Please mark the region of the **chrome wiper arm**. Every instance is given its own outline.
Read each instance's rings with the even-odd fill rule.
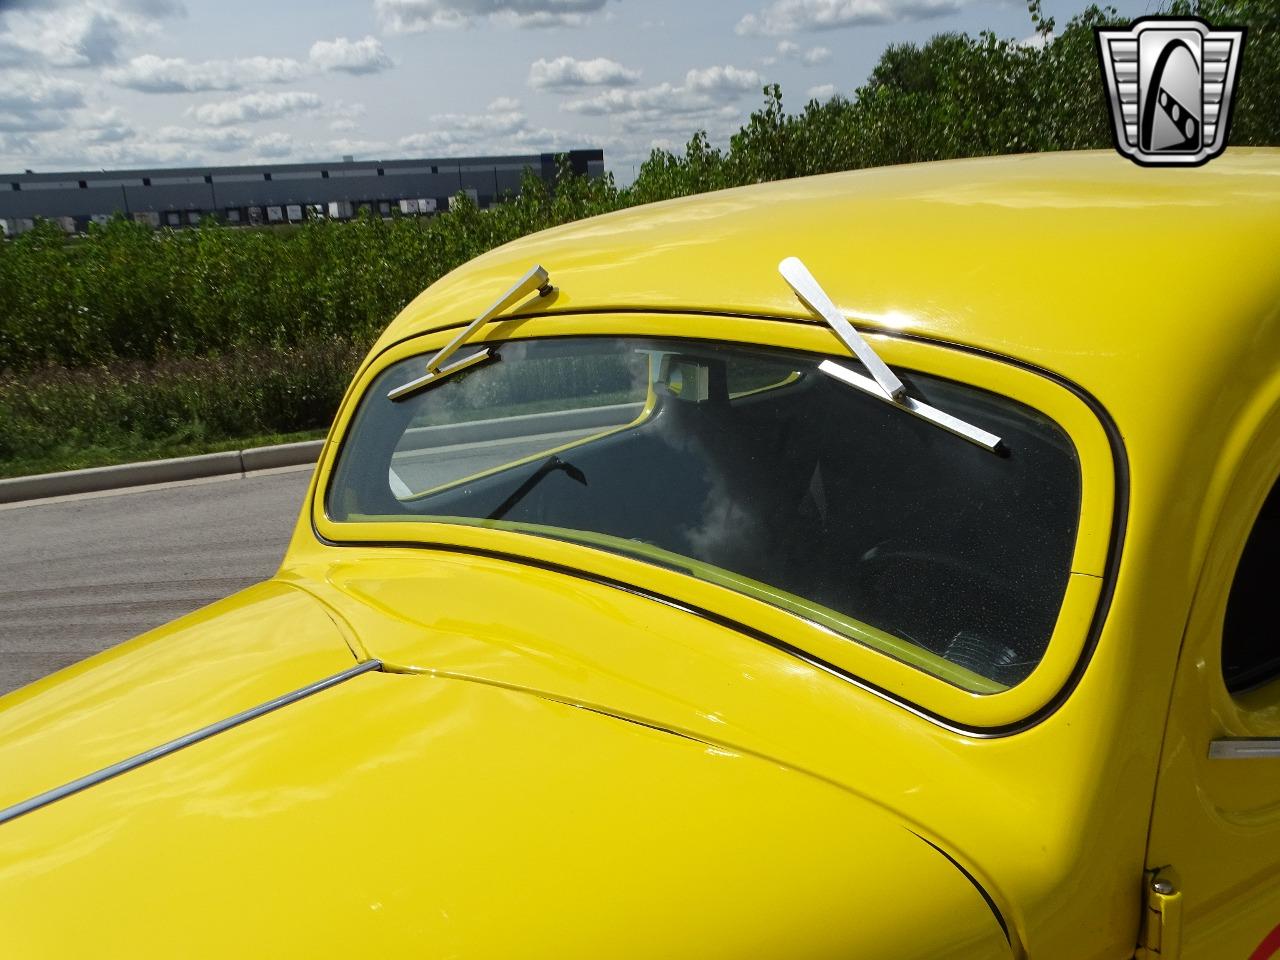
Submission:
[[[493,357],[492,349],[486,347],[452,363],[447,362],[477,331],[504,311],[536,290],[542,297],[552,293],[548,272],[541,266],[534,266],[522,278],[487,309],[464,327],[428,361],[425,375],[390,391],[387,398],[398,401],[429,387],[454,374]]]
[[[994,453],[1003,453],[1003,443],[1000,437],[909,396],[903,383],[843,315],[803,263],[797,257],[788,257],[779,264],[779,271],[801,300],[815,313],[825,321],[873,376],[868,378],[834,361],[826,360],[819,363],[818,369],[829,376],[914,415]]]
[[[461,330],[429,361],[427,366],[428,372],[439,373],[449,358],[483,326],[511,306],[517,303],[536,290],[543,296],[549,295],[552,289],[549,283],[549,273],[542,267],[536,264],[511,288],[482,313]]]
[[[801,300],[823,319],[850,350],[865,366],[888,399],[899,401],[905,396],[905,385],[888,367],[869,344],[845,318],[804,264],[797,257],[788,257],[779,263],[779,271]]]

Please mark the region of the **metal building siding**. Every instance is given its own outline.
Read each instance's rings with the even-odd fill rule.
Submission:
[[[442,210],[450,197],[463,191],[475,194],[482,206],[518,190],[526,169],[552,182],[558,166],[557,154],[545,153],[528,155],[297,164],[44,173],[0,174],[0,220],[73,217],[83,226],[92,216],[178,211],[222,215],[229,209],[289,205],[325,205],[334,201],[349,201],[355,205],[422,198],[433,199]],[[569,165],[577,172],[598,176],[603,172],[603,152],[599,150],[569,151]]]

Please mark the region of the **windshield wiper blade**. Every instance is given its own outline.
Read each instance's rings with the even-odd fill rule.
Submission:
[[[831,360],[820,361],[818,369],[837,380],[912,414],[994,453],[1003,453],[1004,447],[1000,437],[909,396],[902,381],[884,362],[870,345],[847,320],[803,263],[797,257],[788,257],[779,263],[779,271],[803,303],[827,323],[840,339],[863,364],[873,376],[867,377]]]
[[[883,395],[875,381],[833,361],[825,360],[819,363],[818,369],[843,383],[861,390],[876,398],[892,404],[960,437],[970,441],[994,453],[1003,453],[1003,442],[1001,438],[993,434],[943,411],[905,395],[900,401],[892,401]]]
[[[836,334],[871,373],[876,383],[888,399],[897,401],[906,395],[905,386],[868,343],[847,320],[803,263],[797,257],[788,257],[779,263],[779,271],[801,300],[814,312],[827,322]]]
[[[552,292],[547,271],[539,265],[535,265],[522,278],[487,309],[464,327],[428,361],[425,375],[390,391],[387,398],[398,401],[430,387],[452,375],[496,356],[490,347],[486,347],[451,363],[450,359],[477,331],[504,311],[535,291],[545,297]]]

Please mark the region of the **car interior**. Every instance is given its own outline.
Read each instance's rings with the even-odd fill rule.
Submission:
[[[386,429],[381,447],[358,458],[366,477],[348,517],[464,518],[574,538],[574,530],[605,535],[591,542],[679,568],[682,557],[769,585],[895,635],[1004,685],[1022,680],[1040,659],[1056,620],[1070,568],[1079,511],[1079,468],[1069,439],[1045,417],[1009,400],[933,377],[910,376],[912,393],[998,432],[1006,441],[1004,454],[994,454],[820,373],[812,356],[677,343],[645,344],[662,356],[648,415],[630,427],[489,470],[477,477],[404,499],[394,496],[384,479],[397,428]],[[734,366],[748,368],[753,389],[734,390],[745,378]]]

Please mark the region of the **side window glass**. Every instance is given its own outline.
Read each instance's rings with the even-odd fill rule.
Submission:
[[[1227,689],[1233,693],[1239,693],[1261,685],[1280,676],[1280,482],[1276,482],[1255,522],[1242,555],[1231,589],[1224,621],[1222,643],[1222,670]]]

